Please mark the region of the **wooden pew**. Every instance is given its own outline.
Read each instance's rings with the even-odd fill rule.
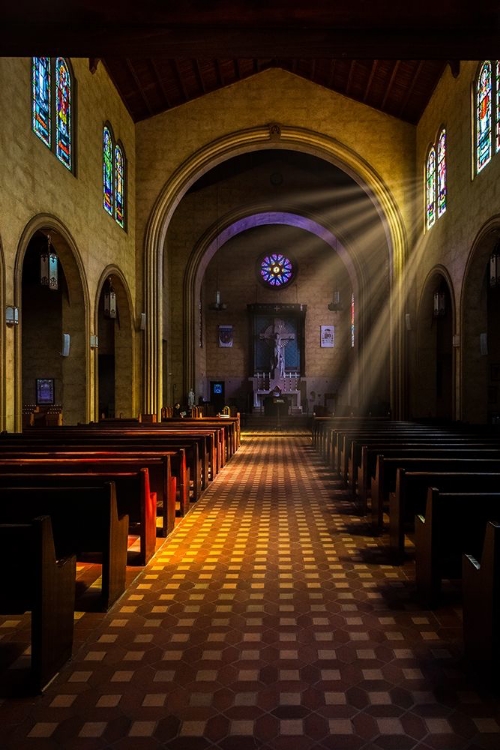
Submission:
[[[481,556],[487,522],[500,519],[500,493],[444,493],[431,486],[428,491],[425,515],[417,515],[415,521],[415,576],[418,599],[427,606],[434,607],[439,604],[441,593],[441,584],[443,579],[462,579],[462,558],[464,554],[470,554],[477,558]]]
[[[404,450],[400,451],[401,455],[388,457],[382,454],[377,455],[376,474],[371,483],[371,508],[372,522],[375,528],[381,528],[383,524],[384,503],[389,500],[389,493],[395,491],[397,468],[405,468],[410,471],[463,472],[495,473],[500,471],[500,456],[497,451],[495,456],[489,458],[485,456],[485,451],[463,450],[455,449],[450,454],[450,451],[440,454],[438,450],[434,451],[422,452],[418,455],[405,455]]]
[[[393,438],[369,440],[365,438],[361,441],[352,441],[351,446],[350,464],[355,466],[349,473],[349,483],[353,496],[357,496],[365,509],[370,494],[371,482],[376,472],[377,456],[381,454],[388,456],[392,454],[410,450],[429,449],[435,450],[466,449],[500,449],[500,442],[499,438],[485,442],[479,438],[458,435],[454,436],[444,436],[426,433],[419,436],[412,434],[411,436],[403,435],[397,441]]]
[[[428,488],[432,486],[444,492],[491,492],[500,491],[500,473],[432,472],[417,472],[409,471],[405,468],[398,468],[396,476],[396,487],[395,492],[389,494],[389,548],[393,560],[399,562],[404,558],[405,542],[405,532],[414,532],[415,515],[425,514]]]
[[[91,487],[103,485],[109,482],[114,482],[116,490],[118,513],[129,517],[129,533],[139,533],[139,553],[129,559],[129,564],[146,565],[156,552],[156,493],[151,493],[150,489],[148,469],[144,468],[136,472],[101,472],[95,471],[82,473],[79,465],[73,465],[74,472],[69,472],[67,463],[65,472],[48,471],[41,474],[36,464],[23,464],[21,473],[2,472],[0,463],[0,492],[6,487],[52,487],[56,486],[73,487]]]
[[[498,679],[500,671],[500,523],[489,521],[486,526],[483,548],[480,558],[468,553],[463,556],[463,623],[464,655],[468,674],[481,683],[486,683],[498,689]]]
[[[148,469],[151,492],[155,492],[159,509],[161,525],[157,532],[161,536],[167,536],[175,527],[175,493],[170,470],[170,459],[169,455],[147,454],[102,453],[81,450],[61,452],[35,452],[28,449],[27,451],[0,452],[0,472],[22,472],[29,471],[33,473],[86,472],[137,472],[143,469]]]
[[[31,664],[29,689],[40,693],[64,664],[71,658],[73,645],[76,561],[75,554],[62,557],[56,556],[50,516],[39,516],[25,524],[0,523],[0,564],[3,572],[0,611],[4,614],[16,614],[31,610]]]
[[[57,557],[66,557],[75,554],[78,560],[84,560],[86,555],[98,553],[102,567],[101,607],[105,612],[125,591],[128,531],[129,520],[127,515],[120,515],[118,511],[115,486],[112,481],[102,486],[90,487],[5,487],[0,490],[0,523],[25,523],[40,515],[48,515],[51,519]]]

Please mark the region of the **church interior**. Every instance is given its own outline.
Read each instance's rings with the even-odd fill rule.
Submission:
[[[495,460],[500,419],[500,268],[500,106],[499,13],[495,3],[421,3],[394,11],[392,3],[277,2],[267,7],[238,0],[169,7],[157,2],[96,4],[91,0],[35,8],[24,0],[5,9],[0,46],[0,309],[4,311],[0,349],[0,491],[7,506],[20,490],[13,474],[32,471],[16,463],[20,449],[27,460],[73,460],[77,442],[82,452],[66,476],[98,451],[130,450],[131,473],[159,433],[169,476],[144,493],[162,508],[153,541],[145,542],[145,515],[128,534],[121,593],[100,612],[76,598],[72,657],[35,696],[0,691],[0,718],[7,729],[5,749],[44,748],[279,750],[475,750],[499,747],[500,709],[494,688],[478,684],[464,668],[462,599],[451,583],[437,607],[415,596],[415,535],[411,532],[403,561],[386,554],[392,520],[362,497],[361,474],[342,468],[333,443],[338,426],[409,430],[394,439],[417,445],[423,428],[430,443],[457,452],[457,434],[479,442],[466,460]],[[30,654],[30,615],[0,614],[0,674],[20,672]],[[76,558],[79,588],[104,587],[104,567]],[[156,481],[160,459],[151,456],[138,482]],[[58,477],[52,483],[77,497],[76,482]],[[20,637],[25,651],[12,666],[13,646]],[[141,566],[129,562],[140,546]],[[102,476],[112,471],[103,453]]]

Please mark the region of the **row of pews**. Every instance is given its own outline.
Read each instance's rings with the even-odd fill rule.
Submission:
[[[422,605],[435,609],[442,603],[443,581],[450,581],[462,591],[464,655],[467,672],[491,683],[497,681],[500,664],[500,584],[500,436],[494,428],[456,424],[442,426],[369,418],[315,417],[312,428],[312,444],[327,465],[341,478],[362,515],[366,516],[375,534],[386,534],[390,560],[398,564],[414,557],[416,595]]]
[[[93,560],[102,566],[99,609],[106,612],[125,591],[127,565],[145,566],[155,553],[158,539],[169,535],[236,451],[240,443],[240,423],[237,417],[184,419],[164,418],[160,423],[144,419],[118,419],[74,426],[30,427],[19,433],[0,433],[0,559],[9,582],[2,589],[0,611],[4,614],[31,611],[31,658],[30,689],[39,693],[70,656],[72,651],[77,561]],[[138,539],[138,548],[129,549],[130,538]]]

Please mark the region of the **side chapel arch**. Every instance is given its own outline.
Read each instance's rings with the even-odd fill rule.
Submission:
[[[312,131],[291,126],[272,124],[232,133],[206,145],[180,166],[165,185],[154,206],[146,228],[145,241],[144,294],[147,324],[144,339],[143,370],[144,383],[143,410],[157,414],[161,406],[162,382],[161,350],[162,334],[162,307],[163,251],[167,229],[175,209],[185,193],[201,176],[220,163],[245,152],[273,147],[301,151],[319,157],[343,169],[364,189],[378,211],[387,233],[387,240],[391,256],[390,279],[393,309],[399,310],[404,291],[402,269],[407,253],[407,239],[401,215],[392,194],[382,179],[360,155],[334,139]],[[394,414],[399,416],[404,409],[403,336],[399,314],[391,322],[391,387]]]
[[[57,252],[63,266],[70,291],[72,302],[70,313],[71,355],[68,359],[68,376],[64,378],[70,383],[66,397],[67,403],[77,404],[77,411],[69,422],[90,421],[92,401],[92,371],[88,345],[90,331],[89,320],[90,301],[84,265],[76,244],[68,229],[57,217],[49,214],[39,214],[26,225],[19,242],[14,271],[14,304],[20,308],[20,329],[16,338],[14,371],[15,387],[14,395],[15,409],[14,429],[18,431],[22,428],[23,378],[22,367],[23,354],[22,327],[22,287],[24,262],[29,243],[39,230],[45,233],[51,232],[57,239]],[[83,362],[83,372],[81,366]]]

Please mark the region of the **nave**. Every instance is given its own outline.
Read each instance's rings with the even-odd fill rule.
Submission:
[[[74,656],[39,698],[0,699],[1,747],[10,750],[94,749],[145,750],[156,748],[242,750],[334,749],[339,750],[471,750],[500,747],[500,714],[498,701],[468,685],[461,667],[461,608],[454,598],[434,612],[421,610],[413,595],[412,562],[401,568],[386,564],[382,537],[374,538],[344,491],[311,448],[310,434],[245,433],[240,449],[111,610],[107,614],[78,613]],[[6,635],[15,623],[2,617],[0,632]]]

